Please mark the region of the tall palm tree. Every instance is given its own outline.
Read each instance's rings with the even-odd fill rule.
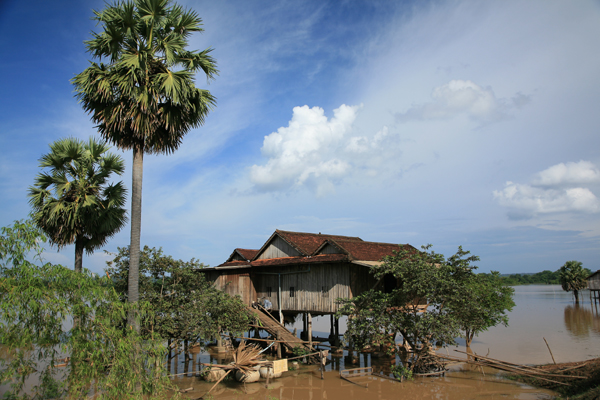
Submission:
[[[130,263],[128,286],[128,298],[131,303],[139,300],[139,266],[143,153],[171,153],[179,147],[185,134],[191,129],[202,125],[216,101],[209,91],[196,88],[194,74],[202,71],[209,81],[218,74],[210,49],[202,51],[186,51],[190,35],[194,32],[202,32],[202,21],[196,12],[184,9],[169,0],[132,0],[109,4],[100,12],[95,12],[95,18],[103,28],[102,33],[94,33],[92,39],[85,43],[93,58],[108,63],[92,62],[88,68],[74,78],[73,82],[78,98],[97,126],[102,137],[121,148],[133,150]]]
[[[576,300],[577,305],[579,302],[578,291],[587,288],[587,281],[586,279],[589,274],[583,269],[581,262],[575,261],[567,261],[559,270],[559,280],[563,289],[568,292],[572,291]]]
[[[29,201],[32,207],[32,217],[37,226],[45,232],[53,244],[57,245],[59,249],[66,245],[75,243],[75,270],[81,272],[84,249],[90,254],[105,244],[107,240],[119,231],[126,222],[126,211],[123,207],[126,200],[126,190],[121,182],[114,184],[108,182],[112,174],[121,175],[124,171],[124,160],[119,156],[108,152],[109,147],[106,143],[97,141],[92,138],[86,143],[74,138],[65,138],[57,141],[50,145],[51,151],[40,159],[40,167],[49,169],[36,177],[34,186],[29,189]]]

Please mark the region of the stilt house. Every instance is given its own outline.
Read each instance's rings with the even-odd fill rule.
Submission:
[[[271,301],[274,310],[291,313],[306,312],[316,314],[331,314],[336,312],[339,306],[334,302],[338,298],[351,298],[374,287],[378,283],[370,272],[373,266],[379,264],[384,256],[391,255],[402,247],[416,250],[413,246],[363,241],[360,237],[293,232],[276,230],[260,249],[254,250],[237,248],[223,264],[202,270],[208,280],[213,281],[218,288],[232,295],[239,295],[245,303],[249,305],[258,299],[266,298]],[[387,277],[379,287],[383,290],[390,290],[396,286],[396,280],[392,277]]]
[[[590,296],[593,300],[595,304],[596,301],[597,303],[600,298],[600,270],[597,270],[597,271],[593,273],[585,279],[587,280],[588,288],[590,291]]]

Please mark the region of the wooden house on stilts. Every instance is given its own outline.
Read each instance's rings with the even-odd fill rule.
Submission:
[[[250,305],[257,300],[268,299],[272,304],[273,311],[278,311],[281,323],[284,315],[295,315],[302,312],[304,319],[304,332],[309,332],[311,316],[318,315],[331,315],[332,326],[331,333],[334,338],[339,338],[339,328],[334,316],[340,307],[336,302],[336,298],[352,298],[374,287],[378,282],[370,272],[372,267],[381,263],[382,258],[400,249],[399,246],[416,250],[408,244],[404,245],[363,241],[361,238],[335,235],[293,232],[276,230],[260,249],[254,250],[236,248],[224,263],[215,267],[202,269],[208,280],[213,281],[216,287],[232,295],[239,295],[246,304]],[[380,282],[380,290],[392,290],[398,282],[391,275]]]
[[[600,299],[600,270],[596,271],[586,278],[588,286],[590,293],[590,298],[593,303],[597,303]]]

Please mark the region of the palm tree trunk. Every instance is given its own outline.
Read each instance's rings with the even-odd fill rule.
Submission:
[[[81,273],[82,271],[82,262],[84,247],[83,241],[83,237],[79,235],[76,237],[75,244],[75,259],[74,268],[75,272]]]
[[[135,304],[139,299],[139,269],[140,247],[141,223],[142,188],[143,166],[143,146],[136,146],[133,150],[132,185],[131,225],[131,232],[129,262],[128,287],[128,301]],[[136,314],[130,310],[128,317],[128,325],[132,326],[139,332],[140,329]]]

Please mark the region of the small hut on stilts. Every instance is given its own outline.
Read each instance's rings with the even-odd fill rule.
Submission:
[[[600,270],[596,271],[586,278],[588,286],[590,293],[590,299],[593,304],[600,303]]]

